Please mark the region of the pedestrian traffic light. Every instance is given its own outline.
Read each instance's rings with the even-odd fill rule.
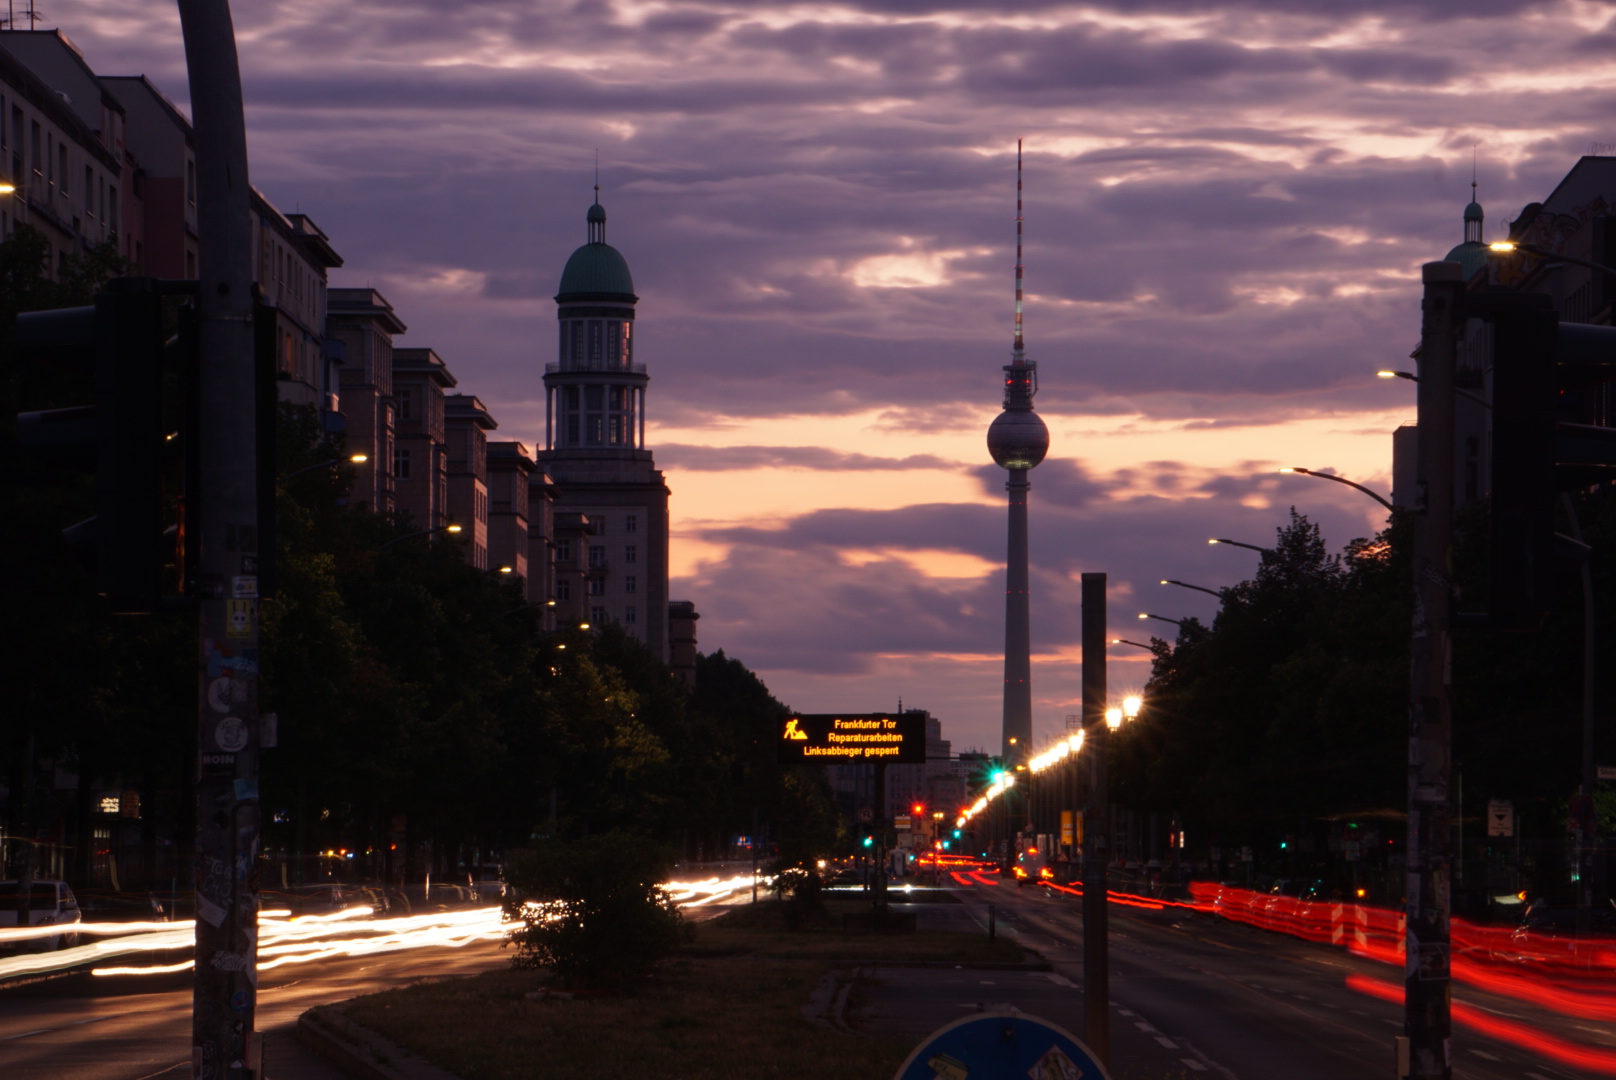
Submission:
[[[92,306],[21,314],[17,318],[16,345],[21,361],[54,364],[91,374],[93,403],[18,415],[18,449],[57,465],[85,469],[95,475],[95,516],[63,531],[68,544],[92,561],[95,589],[108,597],[114,612],[152,611],[160,604],[162,567],[173,560],[172,541],[165,541],[162,513],[165,446],[175,429],[163,422],[164,344],[161,294],[154,278],[125,278],[109,281]]]
[[[874,842],[873,836],[867,835],[863,838],[862,846],[868,848],[873,846]]]

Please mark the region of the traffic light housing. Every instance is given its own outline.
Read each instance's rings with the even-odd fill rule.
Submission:
[[[167,435],[163,416],[164,350],[162,295],[157,280],[146,278],[122,278],[109,281],[92,306],[21,314],[17,318],[16,347],[21,358],[79,368],[93,375],[93,403],[18,415],[18,449],[63,465],[94,472],[95,516],[63,531],[68,544],[93,557],[93,582],[117,612],[151,611],[160,606],[163,566],[172,561],[171,542],[165,539],[162,508]]]
[[[1553,530],[1556,494],[1616,476],[1616,429],[1584,423],[1598,414],[1586,400],[1616,378],[1616,328],[1560,322],[1547,297],[1534,294],[1483,295],[1474,299],[1478,314],[1492,322],[1493,359],[1490,515],[1491,536],[1489,624],[1500,630],[1532,630],[1539,627],[1553,605],[1553,563],[1557,552],[1585,557],[1586,549]]]

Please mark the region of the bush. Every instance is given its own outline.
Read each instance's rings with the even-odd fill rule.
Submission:
[[[804,929],[828,921],[823,894],[823,879],[815,862],[807,861],[798,864],[781,867],[773,878],[772,889],[784,903],[783,915],[786,928],[793,930]]]
[[[517,860],[507,871],[506,917],[520,920],[523,926],[510,932],[508,942],[517,948],[512,966],[520,968],[552,967],[567,987],[586,989],[614,989],[648,971],[654,964],[690,935],[671,896],[662,886],[673,864],[665,852],[645,839],[625,832],[615,831],[579,840],[547,842]]]

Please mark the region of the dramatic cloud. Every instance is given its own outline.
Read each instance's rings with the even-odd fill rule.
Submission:
[[[649,366],[652,445],[673,486],[679,591],[700,606],[702,643],[741,655],[801,708],[888,704],[898,695],[939,712],[960,742],[995,743],[1004,489],[982,446],[1009,346],[1015,137],[1026,137],[1027,328],[1053,451],[1033,476],[1037,724],[1053,731],[1075,696],[1075,573],[1111,572],[1119,605],[1161,604],[1209,616],[1211,597],[1155,585],[1161,577],[1224,585],[1250,569],[1235,553],[1206,549],[1206,535],[1267,538],[1292,502],[1323,522],[1334,545],[1372,530],[1378,506],[1339,485],[1275,473],[1281,464],[1333,469],[1383,490],[1390,482],[1390,430],[1413,416],[1408,386],[1375,382],[1372,371],[1407,357],[1418,329],[1418,266],[1458,243],[1474,154],[1491,236],[1522,204],[1542,198],[1589,144],[1616,145],[1616,26],[1609,6],[1592,2],[1203,0],[763,2],[759,0],[503,0],[458,7],[416,0],[237,4],[254,180],[277,204],[312,214],[347,261],[336,282],[379,286],[411,327],[404,344],[433,345],[501,420],[500,435],[542,442],[541,364],[553,358],[553,294],[565,257],[583,238],[597,149],[611,241],[628,256],[640,295],[639,358]],[[58,0],[48,11],[103,73],[145,72],[182,104],[188,95],[174,7],[109,0]]]

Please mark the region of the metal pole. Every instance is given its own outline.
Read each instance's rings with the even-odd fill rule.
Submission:
[[[250,199],[241,81],[228,0],[178,0],[190,83],[196,157],[199,249],[199,397],[200,559],[196,592],[200,599],[199,745],[192,1071],[194,1080],[254,1080],[261,1072],[261,1038],[254,1033],[259,855],[258,750],[258,506]]]
[[[1109,999],[1107,866],[1109,823],[1106,751],[1108,739],[1104,716],[1107,696],[1106,653],[1106,573],[1081,574],[1081,602],[1082,708],[1085,732],[1085,753],[1090,757],[1090,782],[1087,797],[1083,878],[1083,909],[1084,987],[1086,1015],[1086,1043],[1102,1065],[1109,1063]]]
[[[887,817],[885,811],[886,801],[885,762],[876,762],[875,766],[874,824],[876,831],[876,867],[873,904],[877,911],[884,914],[887,906]]]
[[[758,869],[759,815],[758,807],[754,807],[752,818],[752,833],[750,840],[752,859],[752,903],[757,903],[758,887]]]
[[[1418,397],[1418,466],[1415,497],[1414,602],[1411,647],[1406,883],[1405,1037],[1408,1041],[1409,1076],[1421,1080],[1450,1080],[1452,1074],[1450,948],[1452,834],[1450,793],[1451,703],[1449,682],[1455,395],[1455,308],[1463,287],[1459,264],[1435,261],[1422,266],[1424,290]]]
[[[1592,801],[1597,779],[1595,752],[1595,651],[1596,633],[1594,593],[1590,551],[1580,560],[1584,611],[1584,634],[1582,704],[1582,753],[1580,794],[1584,800]],[[1580,937],[1592,929],[1592,913],[1596,889],[1600,896],[1605,895],[1604,862],[1598,854],[1599,832],[1596,818],[1589,813],[1592,821],[1579,826],[1579,877],[1577,928]],[[1572,538],[1581,543],[1583,538],[1574,502],[1569,493],[1562,493],[1562,503],[1568,515]]]

